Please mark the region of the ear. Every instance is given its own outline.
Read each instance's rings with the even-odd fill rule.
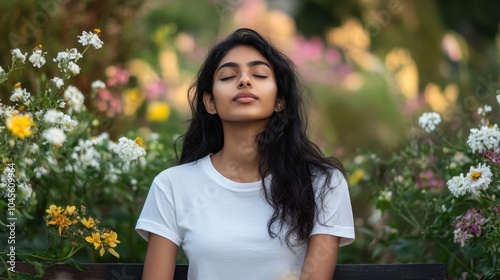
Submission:
[[[282,98],[277,98],[275,108],[275,112],[279,112],[283,111],[286,105],[285,103],[286,103],[284,99]]]
[[[205,92],[203,94],[203,102],[205,106],[206,111],[210,114],[214,115],[217,114],[217,111],[213,97],[213,95],[209,93]]]

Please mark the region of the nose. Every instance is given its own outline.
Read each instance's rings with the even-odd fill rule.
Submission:
[[[252,85],[249,77],[246,73],[242,73],[238,84],[238,88],[251,87]]]

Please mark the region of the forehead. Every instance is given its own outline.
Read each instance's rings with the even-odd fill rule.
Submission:
[[[222,59],[219,64],[219,66],[225,63],[230,62],[234,62],[238,64],[245,64],[251,61],[261,60],[269,64],[269,61],[259,52],[255,48],[247,46],[236,46],[229,51]]]

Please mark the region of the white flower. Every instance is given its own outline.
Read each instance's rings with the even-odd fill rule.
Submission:
[[[79,60],[79,59],[83,57],[82,54],[80,54],[76,48],[73,48],[69,50],[66,50],[66,52],[60,52],[58,53],[56,58],[53,59],[53,61],[58,63],[58,67],[61,71],[66,72],[68,71],[68,67],[70,63],[71,62],[75,62]]]
[[[439,114],[434,112],[428,112],[421,114],[423,115],[419,117],[418,122],[421,127],[427,132],[429,133],[435,130],[436,126],[437,125],[441,122],[441,118]]]
[[[95,33],[83,31],[82,35],[77,37],[79,38],[78,42],[82,44],[84,46],[90,45],[97,49],[101,48],[103,44],[99,37],[100,30],[96,29],[94,29]]]
[[[80,67],[75,63],[71,61],[70,61],[67,66],[67,67],[64,71],[64,72],[68,72],[73,76],[75,76],[79,74],[80,72]]]
[[[0,66],[0,76],[3,75],[5,75],[5,73],[4,69]]]
[[[79,112],[84,108],[84,101],[85,97],[84,96],[77,88],[73,86],[69,86],[65,91],[64,93],[64,97],[69,103],[71,109],[76,111]]]
[[[93,83],[92,81],[91,88],[95,90],[100,89],[105,89],[106,87],[105,83],[103,81],[99,80],[95,80]]]
[[[30,185],[29,185],[25,182],[21,182],[23,183],[19,183],[17,187],[21,192],[21,197],[23,201],[27,201],[31,198],[33,191]]]
[[[31,56],[29,57],[29,61],[36,67],[41,68],[46,62],[44,56],[46,53],[46,52],[44,53],[41,48],[36,48],[33,52]]]
[[[499,147],[500,135],[500,130],[496,124],[492,126],[483,126],[479,129],[473,128],[470,130],[470,134],[468,138],[467,143],[474,153],[481,153],[487,150],[492,150],[497,151]]]
[[[19,84],[19,86],[15,85],[14,89],[11,96],[10,95],[10,100],[13,102],[17,102],[28,103],[30,95],[30,93],[26,91],[26,89],[21,88]]]
[[[58,89],[62,87],[64,85],[64,81],[60,78],[59,77],[55,77],[52,79],[51,80],[55,85]]]
[[[452,194],[456,197],[462,196],[462,195],[466,194],[467,190],[467,188],[465,184],[465,179],[462,173],[458,176],[456,176],[449,180],[447,183],[448,188]]]
[[[121,159],[126,162],[129,162],[137,159],[142,156],[146,155],[145,149],[141,147],[136,141],[129,139],[125,137],[121,137],[118,141],[118,144],[114,147],[114,152],[118,154]]]
[[[492,111],[492,107],[488,105],[483,106],[485,107],[479,107],[477,110],[477,114],[484,117],[488,113]]]
[[[45,129],[42,133],[43,138],[47,140],[48,142],[57,146],[60,146],[66,140],[66,136],[64,132],[61,129],[52,127],[54,128]]]
[[[500,106],[500,94],[496,96],[497,101],[499,104]]]
[[[12,60],[15,62],[20,61],[18,62],[25,63],[26,58],[27,54],[28,53],[22,54],[22,53],[18,48],[11,50]]]
[[[65,131],[71,131],[78,125],[78,121],[71,119],[72,118],[68,115],[64,114],[63,115],[59,122],[60,127]]]
[[[64,113],[58,111],[53,109],[49,109],[45,114],[43,118],[43,121],[47,123],[53,124],[58,123],[64,114]]]
[[[53,109],[49,109],[45,114],[43,118],[44,123],[54,124],[58,125],[58,127],[65,131],[69,131],[73,130],[76,125],[78,125],[78,122],[72,119],[71,118],[70,116],[63,113],[59,111]]]
[[[480,164],[476,167],[470,167],[469,173],[466,175],[465,182],[467,186],[467,190],[472,193],[478,190],[483,190],[488,188],[492,180],[492,173],[489,166],[485,164]]]
[[[58,103],[58,107],[61,108],[65,108],[66,104],[67,103],[63,101],[65,100],[59,100]]]

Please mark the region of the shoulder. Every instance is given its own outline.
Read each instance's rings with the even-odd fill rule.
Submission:
[[[203,169],[203,158],[196,161],[190,162],[168,168],[159,173],[154,179],[153,184],[160,186],[172,185],[173,182],[179,182],[187,180],[199,180],[201,175],[204,174]],[[179,180],[180,177],[183,180]]]
[[[313,186],[317,189],[323,187],[328,187],[331,189],[335,188],[340,187],[340,188],[347,187],[347,181],[342,171],[334,167],[330,167],[323,171],[321,170],[316,170],[312,172]]]

